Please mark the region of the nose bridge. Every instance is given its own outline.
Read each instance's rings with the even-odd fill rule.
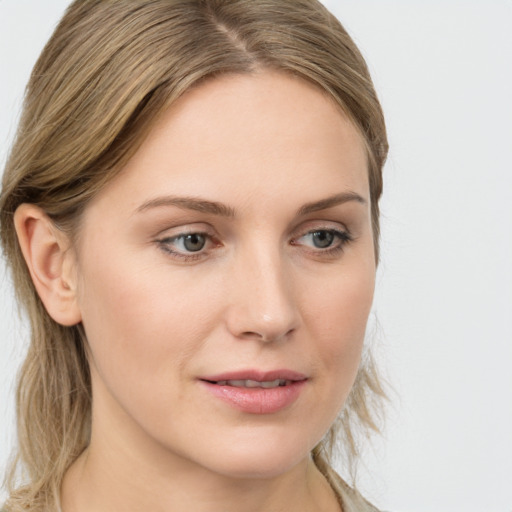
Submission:
[[[267,244],[251,244],[237,256],[235,265],[236,269],[232,284],[233,288],[231,307],[229,318],[229,327],[233,334],[239,337],[257,338],[266,341],[273,341],[282,338],[295,329],[298,322],[298,312],[296,303],[285,257],[279,249],[278,244],[265,243]]]

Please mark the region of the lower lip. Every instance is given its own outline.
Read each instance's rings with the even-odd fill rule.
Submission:
[[[200,381],[210,393],[237,409],[246,413],[257,414],[272,414],[287,408],[297,400],[307,380],[293,382],[289,385],[272,388],[248,388],[214,384],[206,381]]]

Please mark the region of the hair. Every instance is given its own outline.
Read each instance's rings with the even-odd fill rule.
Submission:
[[[8,510],[52,510],[58,502],[61,482],[68,467],[88,445],[91,421],[91,383],[85,347],[87,342],[81,324],[69,327],[59,325],[49,316],[35,290],[21,252],[14,227],[13,214],[22,202],[37,205],[71,238],[78,231],[81,214],[98,191],[119,172],[141,144],[156,120],[174,101],[190,89],[223,74],[250,74],[262,69],[278,70],[308,80],[333,99],[360,133],[367,153],[372,222],[376,260],[379,254],[379,201],[382,191],[382,171],[388,148],[383,114],[363,57],[338,20],[316,0],[77,0],[70,5],[34,67],[27,89],[17,134],[6,165],[0,199],[1,240],[19,302],[26,309],[31,327],[31,341],[19,377],[17,392],[17,417],[18,451],[6,479],[9,495]],[[377,430],[375,407],[385,395],[370,354],[362,359],[353,389],[336,424],[313,452],[313,459],[324,474],[328,475],[333,448],[340,443],[351,462],[358,457],[357,433]]]

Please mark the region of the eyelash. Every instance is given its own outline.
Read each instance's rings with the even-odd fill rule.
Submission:
[[[209,244],[220,245],[210,233],[198,231],[190,231],[173,236],[157,239],[156,242],[161,250],[175,258],[187,262],[197,261],[205,257],[207,250],[201,249],[195,253],[185,253],[171,249],[171,244],[188,236],[194,235],[204,237],[206,240],[205,247]],[[338,243],[334,246],[330,246],[324,249],[318,248],[311,248],[310,252],[322,257],[334,257],[342,253],[346,245],[354,240],[353,236],[347,231],[330,228],[319,228],[310,230],[299,236],[291,240],[290,245],[296,246],[301,245],[295,241],[316,233],[328,233],[334,236]]]

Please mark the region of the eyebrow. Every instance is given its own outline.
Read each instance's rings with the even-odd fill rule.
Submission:
[[[211,201],[195,197],[167,196],[162,196],[147,201],[137,208],[136,212],[143,212],[155,208],[172,206],[185,209],[231,218],[235,217],[235,210],[231,207],[219,202]],[[368,202],[361,196],[354,192],[343,192],[321,200],[307,203],[297,210],[297,216],[303,216],[308,214],[337,206],[349,202],[356,202],[364,205]]]
[[[227,217],[234,217],[235,215],[234,209],[221,203],[194,197],[163,196],[152,199],[144,203],[139,207],[137,208],[137,212],[143,212],[155,208],[165,206],[174,206],[183,209],[194,210],[194,211]]]
[[[349,202],[356,202],[365,205],[367,204],[367,200],[360,195],[354,192],[343,192],[321,200],[305,204],[297,211],[297,216],[303,216],[318,211],[324,210],[330,208]]]

